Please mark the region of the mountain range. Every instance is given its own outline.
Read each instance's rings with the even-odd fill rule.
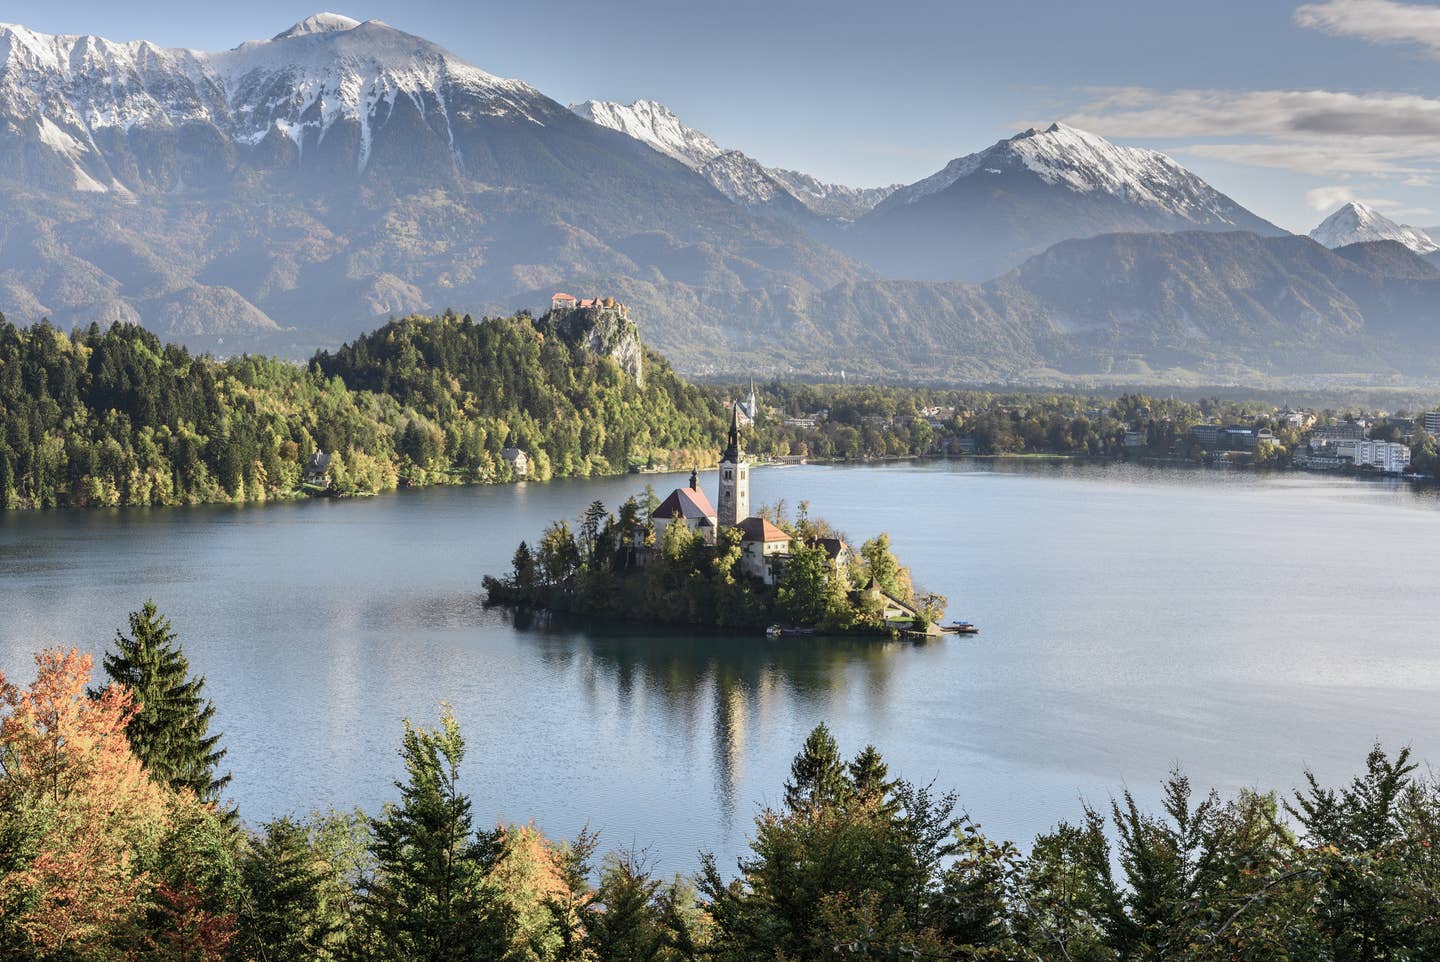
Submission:
[[[1162,371],[1282,373],[1433,371],[1440,270],[1382,231],[1333,251],[1311,239],[1287,235],[1167,157],[1059,124],[1019,133],[909,186],[860,189],[825,182],[724,148],[656,102],[560,104],[523,81],[492,76],[431,42],[379,22],[318,13],[267,39],[212,53],[0,27],[0,307],[13,321],[138,322],[202,348],[303,353],[350,337],[388,315],[453,308],[481,315],[547,305],[554,290],[613,295],[629,304],[647,339],[692,373],[857,371],[878,376],[981,377]]]

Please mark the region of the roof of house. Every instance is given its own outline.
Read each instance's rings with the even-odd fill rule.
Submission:
[[[557,292],[552,297],[552,301],[575,301],[576,299],[574,296],[563,292]]]
[[[522,449],[510,447],[512,448],[504,448],[501,453],[503,458],[511,461],[526,457],[525,453]]]
[[[831,560],[836,559],[843,552],[850,552],[850,547],[843,539],[826,537],[810,539],[810,546],[823,548]]]
[[[685,487],[673,490],[651,515],[652,519],[669,519],[678,514],[686,520],[709,519],[716,517],[716,512],[704,491]]]
[[[307,469],[311,471],[324,471],[328,469],[332,459],[332,455],[321,450],[317,450],[312,455],[308,462]]]
[[[753,516],[740,521],[736,526],[742,531],[742,541],[767,543],[783,541],[787,542],[791,539],[789,534],[766,519]]]

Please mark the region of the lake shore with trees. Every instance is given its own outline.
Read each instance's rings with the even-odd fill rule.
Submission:
[[[572,317],[520,314],[508,318],[406,317],[300,365],[272,358],[195,356],[133,325],[80,328],[68,335],[44,323],[23,329],[0,320],[0,510],[262,502],[310,497],[370,495],[399,487],[496,483],[713,466],[716,454],[706,439],[723,429],[729,407],[748,387],[690,384],[643,344],[629,319],[590,326]],[[1227,465],[1289,467],[1305,435],[1273,402],[991,391],[863,385],[792,384],[776,381],[760,386],[752,427],[754,449],[761,460],[845,462],[964,456],[1039,456],[1193,464],[1215,459],[1189,432],[1198,424],[1240,424],[1273,438],[1247,452],[1226,452]],[[1435,438],[1410,415],[1372,413],[1374,438],[1409,438],[1415,475],[1440,475]],[[1366,416],[1363,406],[1316,409],[1317,425]]]

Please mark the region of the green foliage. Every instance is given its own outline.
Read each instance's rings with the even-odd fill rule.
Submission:
[[[437,729],[429,730],[406,723],[401,752],[408,779],[396,783],[402,799],[373,820],[371,848],[376,870],[365,882],[362,931],[378,957],[444,962],[474,957],[475,947],[495,938],[485,925],[481,891],[487,847],[472,831],[469,799],[458,788],[459,768],[466,751],[456,718],[446,709]]]
[[[202,800],[216,801],[232,777],[215,771],[227,752],[219,746],[221,734],[208,732],[216,708],[204,695],[204,676],[191,677],[189,665],[168,620],[159,614],[153,602],[148,600],[141,610],[129,615],[130,636],[117,630],[113,652],[105,654],[102,665],[111,683],[130,690],[140,707],[126,729],[131,747],[151,774],[175,790],[190,789]]]
[[[254,956],[277,962],[308,962],[325,954],[331,948],[342,923],[332,912],[326,896],[333,879],[332,870],[313,842],[307,827],[286,817],[266,824],[261,835],[250,842],[242,861],[242,871],[248,894],[240,913],[241,929]]]
[[[66,506],[165,505],[223,501],[258,501],[303,495],[306,464],[316,451],[332,453],[328,486],[338,494],[365,494],[408,485],[511,480],[511,469],[499,453],[507,445],[528,451],[532,478],[615,473],[646,460],[714,460],[709,440],[723,428],[717,399],[681,381],[659,356],[648,355],[643,387],[608,358],[592,355],[585,341],[523,316],[479,321],[449,315],[401,319],[305,366],[245,355],[219,362],[161,342],[141,327],[117,324],[104,331],[94,325],[67,336],[45,323],[22,329],[0,319],[0,509]]]

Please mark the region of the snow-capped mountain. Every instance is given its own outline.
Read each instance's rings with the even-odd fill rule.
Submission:
[[[1335,249],[1353,244],[1389,240],[1398,242],[1416,253],[1424,255],[1440,251],[1440,247],[1425,230],[1415,227],[1398,224],[1367,205],[1357,202],[1349,202],[1330,215],[1310,233],[1311,237],[1328,248]]]
[[[871,209],[898,186],[863,189],[821,182],[808,174],[766,166],[742,152],[725,149],[706,134],[688,126],[666,106],[655,101],[642,99],[629,104],[592,100],[570,106],[581,117],[626,134],[702,173],[722,193],[745,206],[762,209],[781,207],[780,213],[792,213],[797,200],[803,209],[824,218],[852,220]]]
[[[889,195],[848,234],[847,247],[889,274],[930,279],[982,279],[999,273],[1057,241],[1119,231],[1244,230],[1271,236],[1285,232],[1247,210],[1166,155],[1155,151],[1116,145],[1099,136],[1058,123],[1042,130],[1033,128],[979,152],[953,160],[939,172]]]
[[[379,22],[318,13],[271,37],[213,54],[89,36],[49,36],[18,25],[0,27],[0,312],[21,323],[47,317],[61,325],[132,320],[210,348],[215,337],[282,336],[312,347],[369,328],[379,316],[446,307],[497,312],[546,303],[556,289],[620,295],[652,324],[646,336],[663,348],[672,329],[683,344],[723,343],[730,332],[769,315],[738,311],[735,298],[751,292],[761,304],[863,275],[860,265],[774,218],[761,217],[718,194],[705,177],[622,134],[586,121],[523,81],[500,78],[462,60],[438,45]]]
[[[395,122],[396,132],[424,127],[449,150],[457,147],[457,124],[480,115],[542,125],[557,113],[557,105],[524,82],[497,77],[460,60],[437,45],[374,20],[364,22],[323,12],[305,19],[269,40],[248,42],[221,53],[162,48],[144,41],[118,43],[95,36],[45,35],[16,24],[0,24],[0,111],[10,135],[0,147],[0,164],[5,172],[80,191],[168,189],[227,168],[240,156],[264,166],[301,165],[306,152],[323,154],[325,167],[363,171],[370,161],[377,131]]]

